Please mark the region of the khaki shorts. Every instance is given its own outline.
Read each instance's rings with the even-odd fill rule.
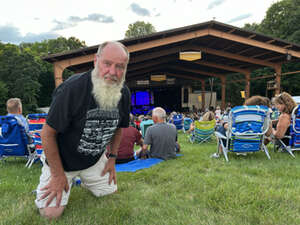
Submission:
[[[61,207],[67,205],[71,189],[72,183],[72,179],[77,176],[80,177],[82,183],[84,187],[91,191],[96,197],[107,195],[113,193],[117,190],[117,185],[112,181],[111,185],[108,184],[109,174],[110,173],[106,173],[102,178],[101,173],[108,159],[104,152],[98,162],[94,165],[86,169],[78,171],[66,172],[65,173],[69,184],[69,188],[68,192],[63,191],[63,194],[61,202]],[[49,183],[51,176],[50,168],[45,162],[42,169],[42,173],[40,177],[40,182],[37,188],[37,194],[36,198],[35,203],[38,208],[45,208],[48,197],[44,199],[40,199],[43,195],[45,191],[40,190],[44,187]],[[55,197],[48,207],[56,207],[56,198]]]

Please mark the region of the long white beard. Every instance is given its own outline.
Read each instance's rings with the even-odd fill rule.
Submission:
[[[107,84],[104,79],[99,76],[98,75],[98,69],[99,68],[95,67],[92,72],[92,81],[93,87],[92,94],[94,95],[95,99],[102,109],[107,110],[117,107],[120,99],[121,97],[121,90],[123,86],[125,76],[123,76],[123,78],[119,84],[118,83],[114,84]]]

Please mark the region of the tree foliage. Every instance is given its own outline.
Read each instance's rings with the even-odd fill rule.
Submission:
[[[146,23],[142,21],[138,21],[132,24],[129,24],[128,29],[125,34],[125,38],[129,38],[138,37],[144,36],[149,34],[154,33],[156,32],[155,27],[150,23]]]
[[[17,97],[22,100],[24,114],[36,111],[37,106],[49,106],[51,100],[51,96],[55,86],[54,87],[53,65],[42,60],[41,57],[49,54],[50,53],[57,53],[74,49],[77,49],[85,46],[85,42],[81,41],[74,37],[68,39],[61,37],[58,38],[34,43],[21,43],[18,47],[17,45],[0,43],[0,107],[1,105],[0,113],[4,114],[6,111],[5,103],[8,98]],[[69,71],[64,72],[69,75]]]
[[[296,44],[300,44],[300,0],[284,0],[273,3],[267,11],[263,21],[260,23],[245,24],[243,28],[247,30],[260,33],[269,36],[282,39]],[[299,73],[295,75],[281,76],[281,90],[286,91],[293,95],[300,95],[300,89],[299,85],[300,79]],[[259,79],[251,82],[250,95],[259,95],[271,97],[275,93],[266,91],[267,81],[272,80],[272,78],[265,79]],[[245,83],[241,82],[239,83],[228,83],[226,94],[226,101],[239,103],[239,94],[236,92],[245,89]],[[300,63],[293,62],[282,65],[282,73],[293,71],[298,71],[300,67]],[[252,77],[267,75],[272,75],[275,71],[271,68],[265,68],[252,71],[251,76]],[[235,101],[232,96],[238,96]]]
[[[293,42],[300,43],[297,34],[299,34],[300,26],[300,0],[283,0],[273,4],[267,11],[266,15],[261,24],[259,30],[265,34]]]

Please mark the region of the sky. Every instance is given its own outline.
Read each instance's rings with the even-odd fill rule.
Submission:
[[[265,16],[267,9],[277,0],[105,0],[0,0],[1,4],[0,13],[0,42],[7,43],[18,44],[22,42],[33,42],[56,38],[60,36],[67,38],[74,36],[84,42],[89,46],[97,45],[109,40],[119,40],[124,39],[128,25],[140,21],[150,23],[155,27],[156,31],[162,31],[214,20],[234,26],[242,27],[247,23],[260,23]]]

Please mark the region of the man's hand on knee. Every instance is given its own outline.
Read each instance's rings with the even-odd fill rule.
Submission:
[[[113,158],[109,158],[101,174],[101,176],[104,176],[108,171],[109,175],[109,186],[112,182],[113,179],[115,186],[117,183],[116,175],[115,164],[115,160],[117,159]]]
[[[48,199],[46,203],[46,206],[47,208],[54,198],[56,198],[56,207],[59,207],[61,202],[62,196],[64,189],[67,193],[69,189],[68,181],[64,173],[63,175],[62,175],[58,176],[51,176],[50,182],[44,187],[41,190],[46,192],[42,195],[41,199],[48,197]]]

